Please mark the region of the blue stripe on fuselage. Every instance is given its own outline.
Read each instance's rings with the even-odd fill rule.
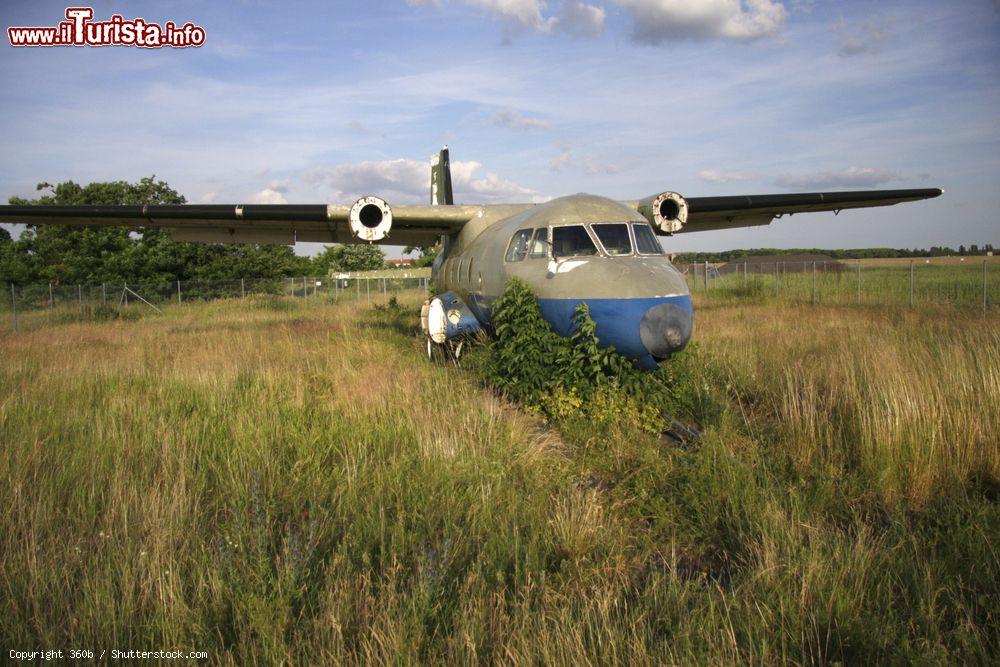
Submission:
[[[542,315],[554,330],[562,336],[569,336],[573,331],[573,316],[578,305],[584,301],[588,304],[591,317],[596,325],[596,334],[601,344],[613,346],[619,353],[636,360],[653,360],[640,338],[640,322],[650,308],[663,303],[673,303],[691,316],[693,312],[690,294],[676,296],[639,298],[607,298],[573,299],[540,298],[538,302]]]

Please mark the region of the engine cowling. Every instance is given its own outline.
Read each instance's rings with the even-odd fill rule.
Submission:
[[[680,231],[687,220],[688,214],[688,203],[679,193],[667,191],[644,198],[638,204],[638,210],[661,234],[672,234]]]
[[[351,229],[356,238],[365,241],[372,242],[379,241],[387,237],[392,226],[393,217],[391,208],[385,200],[376,196],[367,196],[359,199],[352,205],[348,218]]]
[[[440,344],[451,339],[472,334],[478,331],[481,327],[478,320],[461,298],[453,292],[447,292],[431,298],[424,302],[421,311],[421,325],[424,333],[432,342]]]

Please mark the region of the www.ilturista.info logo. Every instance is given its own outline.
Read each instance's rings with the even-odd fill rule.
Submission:
[[[204,28],[189,22],[179,27],[171,20],[162,25],[149,22],[142,18],[127,20],[116,14],[106,21],[93,22],[94,10],[89,7],[70,7],[65,10],[66,20],[53,27],[9,27],[7,31],[10,44],[16,47],[91,46],[135,46],[145,48],[171,47],[175,48],[198,47],[205,43],[206,33]]]

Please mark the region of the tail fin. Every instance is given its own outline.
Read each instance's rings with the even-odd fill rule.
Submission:
[[[430,196],[432,205],[454,205],[448,147],[444,146],[439,153],[431,158],[431,191]]]

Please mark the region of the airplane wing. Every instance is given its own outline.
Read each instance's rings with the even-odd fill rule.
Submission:
[[[837,213],[842,209],[883,206],[941,196],[943,190],[936,188],[912,189],[776,194],[684,198],[672,192],[666,192],[633,202],[627,202],[649,219],[659,234],[666,234],[704,231],[769,224],[774,218],[795,213],[829,211]]]
[[[0,206],[0,222],[33,224],[78,225],[168,228],[174,240],[210,243],[247,243],[291,245],[297,242],[342,243],[366,242],[393,245],[429,246],[437,242],[441,236],[453,234],[472,221],[487,224],[530,208],[533,204],[487,205],[454,205],[448,148],[446,145],[431,161],[430,205],[409,205],[391,206],[382,198],[375,196],[363,197],[351,204],[286,205],[237,204],[215,205],[56,206],[14,205]]]
[[[455,233],[473,219],[495,219],[514,214],[532,205],[410,205],[390,206],[379,197],[363,197],[352,205],[158,205],[136,206],[0,206],[0,222],[34,224],[82,225],[168,228],[176,240],[212,243],[223,242],[289,245],[298,242],[341,243],[366,242],[399,245],[433,245],[441,235]]]

